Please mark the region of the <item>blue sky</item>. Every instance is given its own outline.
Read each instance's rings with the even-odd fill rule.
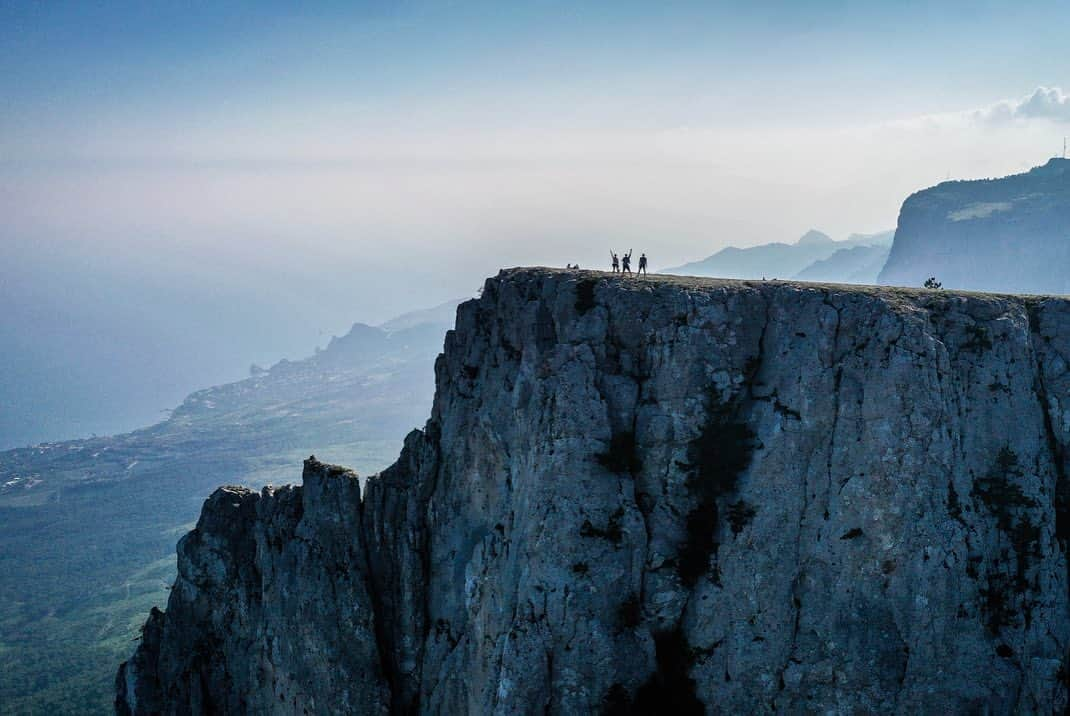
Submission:
[[[922,2],[659,3],[654,13],[649,3],[469,3],[375,2],[317,4],[315,10],[283,3],[7,3],[0,10],[3,39],[0,51],[5,134],[40,147],[37,152],[3,142],[4,155],[31,158],[71,153],[109,126],[170,126],[181,121],[207,123],[245,113],[252,125],[298,123],[309,115],[334,116],[367,128],[387,126],[440,131],[457,126],[615,127],[716,126],[735,123],[802,126],[853,122],[960,109],[1061,82],[1068,11],[1056,3]]]

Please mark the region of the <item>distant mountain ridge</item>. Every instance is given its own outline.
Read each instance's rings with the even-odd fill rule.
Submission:
[[[861,284],[874,284],[889,254],[890,246],[877,244],[878,245],[858,245],[838,250],[828,258],[815,262],[795,275],[793,279],[816,282],[831,282]]]
[[[997,292],[1063,294],[1070,292],[1070,160],[1057,158],[1027,172],[996,179],[945,182],[910,195],[903,203],[891,252],[878,280],[883,285],[919,286],[928,276],[935,276],[945,287]]]
[[[381,324],[377,327],[384,331],[393,332],[420,325],[452,326],[457,307],[464,299],[451,300],[430,308],[405,313]]]
[[[823,232],[811,229],[792,244],[777,242],[744,248],[727,247],[704,259],[664,270],[668,274],[747,279],[772,278],[798,278],[809,281],[802,274],[808,272],[816,263],[827,261],[837,254],[860,247],[887,247],[891,242],[893,232],[889,231],[872,234],[851,234],[846,240],[836,241]],[[869,268],[881,258],[880,250],[863,253],[843,254],[831,263],[812,271],[821,275],[823,281],[873,283],[880,266],[869,277]],[[847,276],[859,276],[858,280],[850,281]]]

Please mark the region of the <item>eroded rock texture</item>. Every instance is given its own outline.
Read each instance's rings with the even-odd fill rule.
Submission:
[[[122,666],[117,679],[118,711],[137,713],[386,713],[390,697],[379,663],[361,532],[360,487],[355,473],[309,460],[305,465],[302,487],[265,488],[260,494],[240,487],[221,487],[207,500],[196,528],[178,543],[178,574],[165,614],[155,610],[145,625],[143,642],[132,660]]]
[[[602,274],[529,269],[504,272],[487,283],[481,299],[463,304],[436,367],[438,392],[428,426],[410,435],[398,463],[368,482],[361,502],[353,474],[309,462],[303,486],[254,494],[226,487],[209,499],[198,528],[180,543],[180,575],[166,612],[151,615],[141,647],[119,674],[119,708],[138,712],[222,709],[263,712],[584,713],[712,712],[1047,713],[1066,707],[1070,632],[1066,553],[1070,458],[1070,301],[760,282],[612,278]]]

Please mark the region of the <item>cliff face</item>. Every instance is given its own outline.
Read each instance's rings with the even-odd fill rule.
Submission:
[[[1066,706],[1070,619],[1066,556],[1070,421],[1070,304],[1067,300],[689,279],[624,280],[598,273],[510,270],[487,282],[481,299],[463,304],[436,367],[437,396],[427,427],[410,435],[398,463],[368,481],[361,501],[352,473],[308,462],[304,488],[266,489],[260,496],[226,487],[208,501],[197,529],[179,544],[180,575],[166,612],[151,615],[142,644],[118,676],[120,712],[207,710],[474,713],[681,712],[766,710],[907,713],[936,711],[1047,712]]]
[[[178,543],[178,572],[166,613],[154,610],[144,628],[142,642],[133,659],[122,666],[117,681],[119,710],[140,713],[308,713],[339,712],[374,713],[384,709],[389,695],[379,664],[362,538],[359,480],[351,471],[307,461],[301,487],[264,488],[260,493],[233,487],[220,488],[207,500],[196,528]]]
[[[920,286],[928,276],[936,276],[946,287],[1025,293],[1070,294],[1070,163],[1067,159],[1052,159],[1045,165],[1022,174],[991,180],[946,182],[911,195],[902,206],[892,250],[878,280],[882,284]]]

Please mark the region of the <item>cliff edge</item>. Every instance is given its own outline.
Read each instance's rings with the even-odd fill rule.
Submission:
[[[436,367],[437,394],[427,427],[409,435],[399,461],[360,489],[353,473],[309,460],[303,485],[253,492],[223,487],[207,501],[198,527],[179,544],[179,574],[166,611],[151,614],[138,650],[117,675],[118,712],[439,713],[862,712],[1047,713],[1066,707],[1070,634],[1066,541],[1070,534],[1070,300],[824,285],[658,277],[627,279],[594,272],[513,269],[487,281],[481,298],[462,304]]]

